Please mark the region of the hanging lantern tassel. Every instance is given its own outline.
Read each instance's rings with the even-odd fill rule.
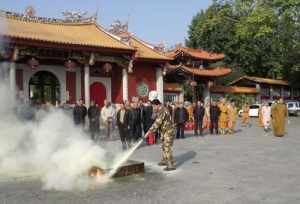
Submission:
[[[163,68],[163,76],[166,76],[167,70],[166,64]]]
[[[133,60],[130,60],[128,68],[128,73],[133,73]]]
[[[109,63],[105,63],[103,66],[105,73],[109,73],[112,69],[112,65]]]
[[[28,59],[28,64],[32,70],[36,70],[38,68],[39,64],[39,62],[36,58],[32,57],[29,61]]]
[[[197,86],[197,82],[195,81],[191,81],[190,84],[192,87],[196,87]]]
[[[64,65],[66,67],[67,71],[74,72],[76,67],[76,63],[73,61],[69,59],[69,60],[66,61]]]

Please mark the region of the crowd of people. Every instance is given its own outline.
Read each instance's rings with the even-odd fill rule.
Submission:
[[[93,100],[88,110],[80,99],[74,108],[73,113],[74,123],[77,125],[85,125],[85,118],[87,117],[89,121],[89,129],[92,139],[96,141],[99,136],[101,123],[103,126],[104,134],[108,138],[112,138],[112,131],[117,128],[121,139],[123,149],[129,149],[131,144],[137,141],[145,135],[156,119],[157,113],[154,112],[150,101],[145,102],[136,99],[131,102],[126,101],[115,108],[109,101],[105,101],[104,105],[101,110]],[[181,139],[185,138],[185,129],[193,130],[195,136],[202,136],[207,133],[212,134],[234,134],[236,131],[238,116],[238,109],[234,101],[229,101],[222,97],[220,100],[207,102],[198,101],[187,106],[182,102],[168,102],[163,105],[169,112],[176,131],[176,138]],[[271,105],[268,103],[263,103],[259,110],[259,124],[267,132],[272,128],[275,136],[283,136],[285,131],[284,128],[285,120],[288,116],[287,109],[282,99]],[[245,103],[241,108],[241,123],[242,127],[249,127],[249,104]],[[154,142],[159,141],[160,135],[160,131],[154,133]],[[187,128],[187,124],[192,124],[191,128]]]
[[[231,135],[236,132],[237,122],[239,113],[241,117],[241,126],[244,128],[251,127],[249,117],[250,108],[248,103],[244,103],[239,111],[234,101],[226,100],[224,97],[217,101],[213,101],[206,102],[198,101],[188,105],[182,102],[169,102],[162,104],[159,100],[155,99],[151,101],[144,102],[136,98],[130,102],[126,101],[116,106],[107,100],[101,109],[93,100],[88,108],[84,104],[83,100],[79,100],[73,108],[73,120],[75,125],[84,129],[88,129],[92,140],[99,141],[100,135],[104,135],[107,139],[112,139],[112,133],[118,131],[122,145],[123,150],[129,149],[132,144],[145,137],[147,144],[152,144],[160,142],[162,145],[162,160],[159,165],[166,166],[165,170],[175,170],[175,162],[172,155],[172,147],[174,139],[184,139],[186,130],[193,130],[195,136],[203,136],[207,134],[216,135],[220,134],[223,135],[227,134]],[[258,124],[267,132],[272,129],[275,136],[280,137],[284,136],[286,132],[285,127],[288,116],[288,109],[282,98],[272,103],[263,103],[258,110]],[[19,109],[27,111],[23,112],[18,113],[26,120],[38,120],[39,117],[34,112],[30,105],[27,109],[23,108]],[[47,112],[53,107],[48,101],[37,109],[45,110],[40,113]]]
[[[155,119],[155,115],[152,108],[150,101],[148,103],[144,103],[138,100],[133,100],[132,102],[126,101],[118,105],[118,107],[113,106],[110,101],[105,101],[104,105],[101,109],[94,101],[91,101],[91,106],[87,109],[84,104],[83,100],[79,100],[75,106],[73,110],[73,117],[75,125],[85,126],[85,121],[87,116],[89,123],[89,130],[92,140],[99,140],[100,130],[101,124],[103,128],[103,133],[106,137],[107,138],[112,139],[112,133],[114,129],[118,128],[118,130],[122,144],[123,149],[127,149],[130,148],[131,144],[139,140],[148,130],[151,126]],[[157,133],[156,138],[160,137]]]

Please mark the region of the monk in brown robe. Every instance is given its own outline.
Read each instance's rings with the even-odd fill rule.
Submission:
[[[288,112],[286,104],[284,103],[282,98],[280,99],[279,99],[278,103],[274,105],[271,112],[272,118],[272,123],[274,136],[281,137],[283,137],[285,133],[285,128],[286,120],[288,116]]]
[[[250,108],[248,104],[249,103],[245,103],[245,104],[242,108],[243,112],[242,113],[242,125],[244,126],[248,126],[249,124],[249,114]]]

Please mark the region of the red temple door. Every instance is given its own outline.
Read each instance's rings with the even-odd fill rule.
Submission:
[[[106,90],[105,86],[101,83],[100,82],[97,82],[93,83],[90,87],[90,98],[91,102],[92,100],[101,107],[103,107],[104,103],[104,101],[106,98]]]

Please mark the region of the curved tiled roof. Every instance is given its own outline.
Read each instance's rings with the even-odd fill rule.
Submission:
[[[214,93],[238,93],[243,94],[241,93],[246,94],[254,94],[258,93],[257,89],[255,88],[248,87],[232,86],[225,86],[215,85],[211,87],[210,86],[210,91]]]
[[[139,59],[150,59],[159,60],[170,61],[171,59],[171,58],[166,56],[163,54],[156,51],[152,48],[148,46],[141,40],[140,40],[134,36],[132,36],[130,42],[130,46],[132,46],[137,50],[136,54],[136,58]]]
[[[175,66],[171,65],[168,65],[168,70],[170,71],[174,71],[179,69],[189,74],[200,76],[213,77],[219,77],[227,75],[231,73],[231,69],[229,68],[223,67],[219,67],[207,69],[193,68],[188,67],[184,65],[179,65]]]
[[[53,43],[63,44],[84,46],[104,48],[108,48],[128,50],[135,50],[127,45],[115,39],[104,31],[101,27],[94,22],[53,22],[49,23],[45,22],[29,20],[24,20],[17,18],[8,17],[1,15],[0,20],[4,23],[5,29],[0,29],[0,35],[11,38],[15,38],[19,39],[39,41]]]
[[[129,46],[133,47],[136,51],[136,53],[135,58],[139,60],[154,60],[169,61],[173,59],[169,57],[164,54],[159,52],[154,49],[154,46],[138,38],[134,35],[131,33],[127,31],[125,32],[123,31],[117,34],[110,33],[111,35],[120,40],[121,39],[123,38],[128,39],[129,43]]]
[[[225,56],[224,54],[214,53],[209,52],[201,49],[195,49],[183,47],[179,47],[172,51],[167,54],[170,57],[174,58],[181,53],[184,53],[191,56],[195,58],[201,59],[212,60],[223,60]]]
[[[259,83],[275,85],[280,85],[287,86],[289,85],[288,81],[282,80],[273,79],[267,78],[255,77],[247,76],[243,76],[237,79],[232,82],[228,84],[231,85],[235,84],[240,81],[244,79],[251,81],[253,81]]]

